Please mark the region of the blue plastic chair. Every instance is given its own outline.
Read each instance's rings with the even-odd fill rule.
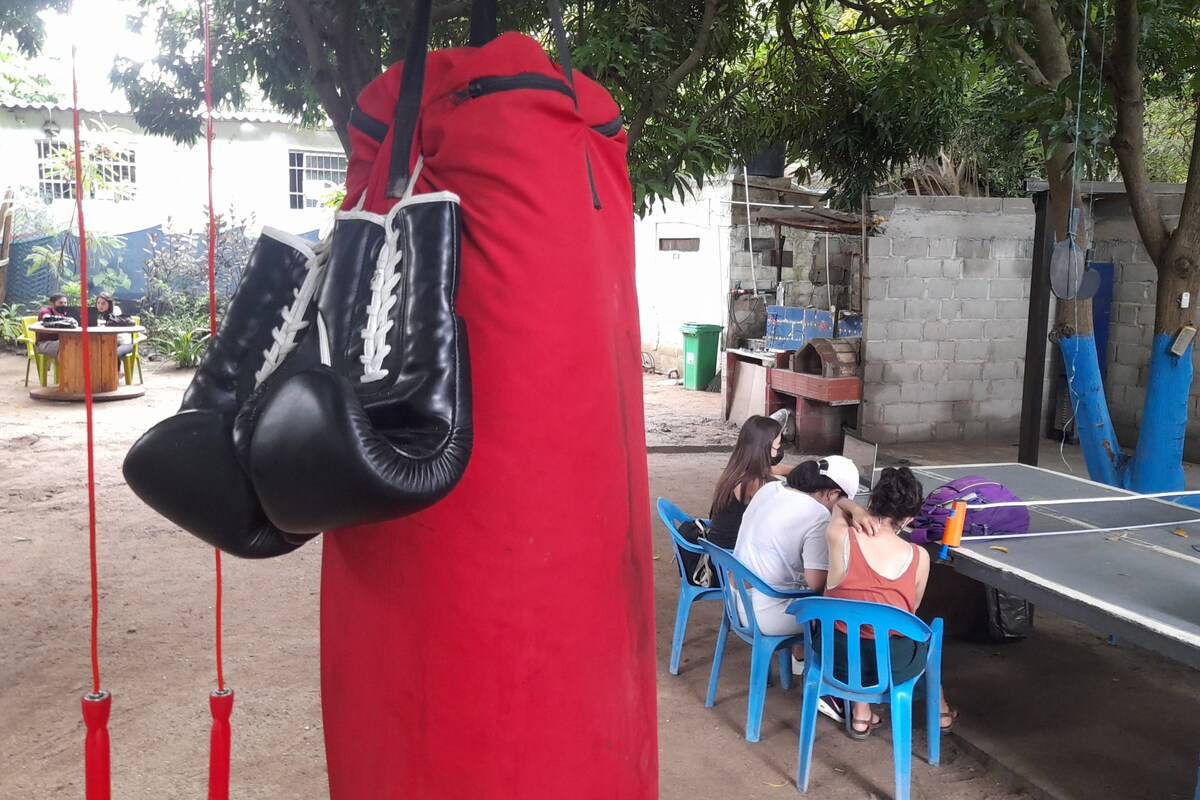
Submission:
[[[706,708],[714,705],[723,654],[728,633],[731,629],[752,647],[747,718],[745,738],[752,742],[759,742],[762,716],[772,657],[778,653],[781,686],[788,690],[791,685],[791,647],[805,639],[803,634],[773,635],[761,633],[757,623],[749,589],[776,598],[798,598],[812,596],[812,592],[806,590],[781,592],[768,585],[730,552],[706,540],[700,542],[709,555],[718,577],[724,603],[724,617],[718,634],[706,702]]]
[[[678,528],[682,523],[694,519],[684,514],[677,506],[661,496],[657,501],[658,512],[669,532],[675,552],[675,558],[680,574],[681,581],[669,668],[671,674],[678,675],[682,646],[692,604],[699,600],[718,600],[721,593],[719,588],[702,587],[691,584],[686,575],[682,555],[684,551],[700,555],[704,553],[702,548],[688,541],[679,533]]]
[[[908,800],[911,780],[912,704],[915,687],[924,684],[930,765],[938,766],[940,758],[940,675],[943,623],[939,617],[929,626],[914,615],[895,607],[878,603],[822,597],[808,597],[792,603],[787,610],[801,623],[818,623],[822,632],[819,652],[814,651],[811,636],[805,636],[804,693],[800,724],[797,788],[807,792],[815,734],[818,696],[833,695],[849,701],[877,703],[890,702],[897,800]],[[893,631],[916,641],[929,643],[925,671],[898,686],[891,681],[889,631]],[[862,681],[861,633],[863,626],[873,630],[877,681],[868,685]],[[841,681],[833,676],[835,625],[839,621],[847,628],[847,681]],[[852,717],[847,704],[846,724],[849,729]]]

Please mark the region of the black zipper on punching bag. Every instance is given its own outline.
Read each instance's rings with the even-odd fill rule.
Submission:
[[[521,73],[511,76],[493,76],[478,78],[469,82],[467,87],[451,94],[452,102],[457,106],[469,100],[500,92],[519,90],[538,90],[555,91],[571,99],[577,108],[578,104],[574,91],[566,81],[539,73]],[[595,182],[589,154],[585,148],[585,166],[594,209],[602,208]],[[614,136],[620,131],[623,120],[619,115],[616,119],[602,125],[591,127],[594,131],[608,137]]]
[[[565,81],[538,73],[520,73],[512,76],[494,76],[478,78],[469,82],[465,88],[452,94],[453,102],[457,105],[471,99],[499,92],[518,90],[543,90],[556,91],[575,101],[575,93]]]

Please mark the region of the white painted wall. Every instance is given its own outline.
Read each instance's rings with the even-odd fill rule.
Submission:
[[[277,122],[217,121],[214,125],[213,160],[214,205],[220,214],[233,210],[238,218],[253,214],[258,225],[267,225],[298,233],[320,228],[332,219],[332,209],[290,209],[288,194],[289,149],[341,153],[340,143],[333,131],[310,131]],[[207,204],[206,155],[203,141],[192,147],[178,146],[166,138],[144,135],[129,116],[104,115],[104,122],[128,132],[118,136],[136,153],[137,186],[135,199],[117,202],[110,200],[87,200],[84,205],[85,222],[90,230],[120,232],[143,229],[172,220],[176,228],[200,230],[206,226],[205,208]],[[0,187],[37,186],[37,140],[45,138],[41,125],[51,117],[60,127],[59,139],[71,141],[70,115],[60,110],[30,109],[0,109]],[[52,205],[52,218],[67,226],[72,218],[74,200],[57,200]]]
[[[679,326],[689,322],[726,325],[729,284],[730,209],[722,201],[729,193],[726,180],[719,179],[705,186],[684,204],[672,201],[657,207],[643,219],[635,220],[635,254],[643,349],[657,359],[660,354],[666,358],[668,368],[678,357],[684,341]],[[699,238],[699,252],[662,251],[658,248],[660,239]]]

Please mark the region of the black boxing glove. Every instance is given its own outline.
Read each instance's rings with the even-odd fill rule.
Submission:
[[[263,382],[238,415],[233,437],[267,515],[278,528],[296,533],[309,533],[403,516],[424,509],[449,493],[465,471],[472,444],[470,376],[465,326],[454,310],[459,273],[460,211],[456,195],[442,192],[403,199],[385,217],[365,212],[343,212],[336,225],[330,247],[327,277],[318,302],[317,331],[306,338],[282,369]]]
[[[315,312],[314,297],[325,273],[325,261],[308,241],[266,227],[250,256],[238,288],[185,393],[179,412],[154,426],[137,441],[126,455],[122,469],[127,483],[142,500],[171,521],[210,544],[232,555],[251,558],[269,557],[291,552],[310,537],[289,535],[273,525],[266,516],[232,445],[232,424],[239,408],[258,383],[281,365],[309,331]]]

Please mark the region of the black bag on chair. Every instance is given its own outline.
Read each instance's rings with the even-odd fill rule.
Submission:
[[[717,585],[716,575],[711,566],[710,559],[707,554],[698,554],[680,549],[685,574],[689,582],[693,585],[709,588]],[[696,519],[681,523],[678,530],[682,537],[692,544],[698,544],[700,539],[707,539],[707,528],[701,520]]]

